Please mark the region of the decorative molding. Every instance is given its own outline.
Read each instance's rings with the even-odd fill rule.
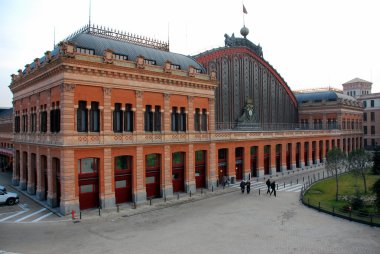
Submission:
[[[195,70],[194,66],[190,65],[188,68],[188,76],[191,77],[195,77],[196,72],[196,68]]]
[[[113,64],[113,51],[110,49],[105,49],[103,52],[103,62],[109,64]]]
[[[103,91],[105,95],[111,95],[112,91],[112,88],[103,87]]]
[[[187,96],[188,100],[189,103],[193,103],[194,99],[194,96]]]
[[[61,92],[73,92],[73,91],[75,88],[75,84],[70,84],[64,83],[60,85],[60,88]]]
[[[143,69],[145,68],[144,56],[140,55],[138,57],[137,55],[136,62],[136,68]]]
[[[166,62],[165,60],[164,67],[164,69],[163,67],[165,73],[171,73],[172,71],[172,62],[168,60]]]
[[[136,97],[138,98],[142,98],[144,93],[143,91],[136,91]]]
[[[69,42],[62,42],[58,45],[60,48],[60,55],[64,57],[73,58],[75,57],[75,53],[76,49],[74,44]]]
[[[164,99],[166,100],[170,100],[170,94],[168,93],[164,93]]]

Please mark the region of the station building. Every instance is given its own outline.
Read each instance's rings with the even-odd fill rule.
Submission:
[[[13,184],[40,200],[45,200],[52,207],[58,207],[63,215],[72,211],[101,206],[105,208],[127,202],[145,203],[148,198],[170,197],[177,192],[194,192],[202,188],[214,188],[225,176],[232,182],[243,179],[316,166],[324,162],[327,151],[336,145],[347,152],[362,146],[362,136],[361,119],[363,108],[353,97],[344,98],[336,93],[315,97],[304,94],[295,95],[277,71],[263,58],[262,49],[246,39],[248,32],[242,28],[243,38],[225,36],[225,47],[210,50],[193,57],[169,52],[169,44],[95,26],[85,26],[59,44],[53,51],[49,51],[12,77],[10,88],[13,93],[14,145]],[[317,116],[313,113],[318,106],[327,109]]]

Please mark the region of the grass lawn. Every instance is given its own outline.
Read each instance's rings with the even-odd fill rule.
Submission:
[[[336,187],[335,176],[321,181],[315,184],[305,193],[304,197],[304,201],[309,203],[314,206],[319,206],[324,209],[330,211],[334,208],[338,212],[345,207],[350,206],[349,202],[343,200],[335,201]],[[360,193],[364,196],[364,186],[362,178],[358,178],[350,173],[346,173],[339,176],[339,197],[346,196],[351,196],[355,195],[356,191],[355,185],[357,185]],[[366,176],[367,188],[367,195],[372,195],[372,187],[375,182],[380,179],[380,175],[375,175],[369,174]],[[365,206],[362,210],[373,213],[375,211],[374,207]],[[380,222],[380,218],[376,218],[376,222]]]

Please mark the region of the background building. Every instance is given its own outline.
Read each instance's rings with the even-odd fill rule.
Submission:
[[[13,119],[12,120],[13,109],[11,108],[0,108],[0,171],[8,171],[12,170],[13,166],[13,133],[12,129]]]
[[[380,145],[380,93],[372,93],[372,83],[358,78],[356,78],[343,84],[343,92],[354,97],[361,102],[364,107],[363,121],[364,143],[364,147],[367,149],[374,149],[374,147]]]

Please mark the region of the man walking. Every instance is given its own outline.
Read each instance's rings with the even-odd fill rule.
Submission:
[[[267,189],[267,194],[270,193],[270,189],[271,183],[269,179],[266,181]]]
[[[245,186],[246,184],[244,180],[242,180],[240,184],[241,189],[242,193],[243,194],[245,190]]]
[[[275,197],[276,197],[276,188],[275,181],[273,181],[270,185],[270,186],[272,190],[270,193],[270,196],[273,192]]]
[[[251,193],[250,192],[251,182],[248,180],[246,184],[247,194]]]

